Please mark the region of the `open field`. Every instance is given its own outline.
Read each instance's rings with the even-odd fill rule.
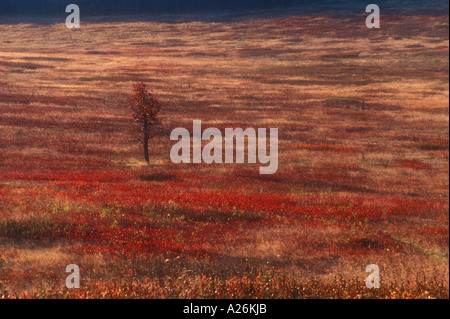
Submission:
[[[83,22],[81,30],[68,30],[64,24],[34,25],[28,24],[0,25],[0,298],[95,298],[449,298],[449,62],[448,15],[383,15],[381,30],[365,28],[365,15],[312,14],[277,18],[245,18],[220,22]],[[172,164],[169,155],[173,142],[168,139],[172,129],[179,127],[191,128],[193,119],[201,119],[203,127],[279,128],[279,171],[273,175],[259,175],[257,164]],[[163,103],[164,134],[151,142],[151,165],[145,164],[140,144],[134,141],[135,127],[126,105],[133,83],[144,81]],[[77,264],[81,269],[81,289],[65,289],[66,265]],[[369,290],[364,283],[368,264],[378,264],[381,271],[381,289]]]

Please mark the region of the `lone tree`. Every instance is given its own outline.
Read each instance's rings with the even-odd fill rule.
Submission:
[[[147,91],[145,83],[139,82],[133,86],[133,98],[129,101],[128,105],[132,113],[134,119],[137,124],[139,124],[142,135],[137,138],[143,145],[145,161],[149,164],[149,140],[157,136],[161,129],[161,123],[159,117],[159,113],[161,108],[161,104],[155,96]]]

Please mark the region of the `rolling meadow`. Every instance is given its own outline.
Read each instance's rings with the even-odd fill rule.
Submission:
[[[67,29],[63,21],[49,24],[0,24],[0,298],[449,298],[449,23],[447,14],[383,14],[382,29],[366,29],[364,14],[312,14],[170,21],[110,21],[98,19],[83,21],[80,29]],[[193,120],[199,119],[204,128],[279,128],[279,171],[274,175],[260,175],[256,164],[173,164],[170,159],[170,132],[179,126],[191,130]],[[126,105],[136,82],[143,82],[161,100],[164,131],[150,142],[150,165],[144,161],[142,147],[134,138],[139,132]],[[81,288],[67,290],[65,269],[71,263],[81,267]],[[365,282],[369,263],[380,266],[381,289],[367,289]]]

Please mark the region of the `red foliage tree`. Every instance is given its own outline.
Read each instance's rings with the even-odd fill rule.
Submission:
[[[129,101],[128,105],[132,113],[134,119],[140,126],[143,136],[137,138],[143,144],[145,161],[149,163],[149,140],[158,135],[161,130],[161,123],[159,118],[159,114],[161,109],[161,105],[157,98],[153,94],[148,92],[146,88],[146,83],[140,82],[133,86],[133,98]]]

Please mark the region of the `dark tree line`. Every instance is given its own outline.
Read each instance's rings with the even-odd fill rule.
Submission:
[[[133,14],[148,13],[179,13],[202,12],[239,12],[253,10],[267,9],[281,7],[287,7],[305,2],[305,0],[0,0],[0,15],[52,15],[57,14],[62,16],[65,12],[65,7],[69,4],[73,3],[79,5],[84,15]]]

